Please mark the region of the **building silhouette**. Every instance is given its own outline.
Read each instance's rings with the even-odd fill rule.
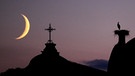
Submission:
[[[118,42],[114,47],[112,50],[109,61],[108,66],[108,67],[107,71],[110,76],[116,76],[120,75],[133,76],[135,75],[134,70],[135,64],[134,59],[135,61],[135,54],[134,56],[135,52],[134,54],[135,48],[135,38],[134,38],[130,40],[126,43],[125,37],[129,35],[129,31],[127,30],[122,30],[120,29],[120,25],[118,22],[117,27],[118,25],[118,30],[115,30],[114,33],[119,36]]]
[[[55,76],[53,75],[58,76],[106,76],[106,72],[102,70],[97,69],[80,64],[73,62],[70,61],[59,55],[59,53],[55,47],[56,45],[51,39],[51,32],[56,29],[51,27],[51,24],[49,24],[49,28],[44,30],[50,31],[49,32],[49,39],[45,45],[46,46],[41,53],[41,54],[38,55],[31,59],[30,63],[24,68],[10,69],[0,75],[3,76]]]

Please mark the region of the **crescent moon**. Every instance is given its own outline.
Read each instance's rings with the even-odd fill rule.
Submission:
[[[21,14],[23,17],[25,21],[25,28],[23,32],[20,36],[16,38],[18,40],[24,38],[28,33],[30,29],[30,23],[28,19],[25,15]]]

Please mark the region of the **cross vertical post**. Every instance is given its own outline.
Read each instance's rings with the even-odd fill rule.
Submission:
[[[45,29],[46,30],[49,32],[49,38],[48,43],[52,43],[51,37],[51,33],[54,29],[55,31],[55,29],[51,27],[51,24],[49,24],[49,28]]]

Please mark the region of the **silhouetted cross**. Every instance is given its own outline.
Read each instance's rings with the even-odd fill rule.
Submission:
[[[45,30],[49,31],[49,38],[48,42],[51,43],[52,43],[51,37],[51,33],[54,29],[55,31],[55,29],[51,27],[51,24],[49,24],[49,28],[45,29]]]

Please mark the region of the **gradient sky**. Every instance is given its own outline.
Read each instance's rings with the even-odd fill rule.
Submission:
[[[48,28],[49,23],[51,23],[52,27],[56,28],[56,31],[52,32],[52,36],[53,42],[57,44],[56,48],[60,54],[60,55],[69,60],[74,62],[81,63],[84,61],[88,61],[96,59],[103,59],[108,60],[112,49],[113,47],[117,42],[117,36],[114,35],[113,31],[118,29],[116,25],[119,20],[122,29],[126,29],[130,31],[130,36],[127,37],[127,41],[135,37],[135,0],[0,0],[0,54],[0,72],[3,71],[7,70],[9,68],[13,68],[20,67],[22,68],[28,65],[29,61],[35,56],[42,53],[41,52],[45,46],[44,44],[47,42],[48,38],[48,32],[43,29]],[[21,14],[23,14],[27,16],[31,24],[31,27],[29,32],[26,37],[20,40],[16,40],[15,38],[19,36],[23,31],[25,26],[24,20]]]

